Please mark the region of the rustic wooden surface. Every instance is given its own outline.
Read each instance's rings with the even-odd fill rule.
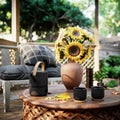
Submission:
[[[28,88],[29,87],[25,85],[19,86],[21,85],[14,85],[16,86],[12,86],[11,89],[11,96],[10,107],[10,111],[6,113],[4,113],[3,102],[3,95],[1,87],[0,90],[0,120],[22,120],[23,114],[23,108],[22,101],[19,97],[19,95],[23,90]]]
[[[22,107],[23,109],[22,105],[22,101],[19,99],[15,100],[12,100],[10,104],[11,108],[11,110],[9,112],[5,113],[3,111],[3,104],[0,103],[0,120],[22,120],[22,115],[23,117],[22,110],[23,110]]]
[[[22,92],[22,93],[20,96],[20,97],[23,101],[23,108],[24,106],[23,113],[23,120],[27,120],[27,119],[31,120],[44,119],[54,120],[52,119],[59,120],[69,119],[70,120],[76,119],[79,120],[83,119],[88,120],[102,120],[103,118],[107,120],[115,120],[120,119],[119,115],[120,113],[120,95],[116,95],[112,94],[112,90],[105,90],[105,96],[103,100],[97,101],[92,100],[91,96],[90,95],[90,90],[88,90],[88,95],[87,99],[83,102],[76,101],[73,99],[63,102],[56,101],[53,99],[45,99],[48,97],[52,97],[61,93],[67,92],[63,85],[55,85],[57,86],[53,86],[49,87],[49,92],[48,96],[42,97],[34,97],[29,95],[29,93],[28,89]],[[72,91],[68,91],[68,92],[72,99],[73,98],[73,94]]]

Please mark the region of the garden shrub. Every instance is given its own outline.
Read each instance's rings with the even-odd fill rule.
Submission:
[[[108,87],[112,88],[117,86],[118,84],[119,83],[115,80],[111,80],[109,81],[104,85],[107,87]]]
[[[118,78],[116,79],[120,78],[120,56],[110,56],[106,59],[104,59],[100,61],[100,70],[101,70],[105,73],[108,78]]]

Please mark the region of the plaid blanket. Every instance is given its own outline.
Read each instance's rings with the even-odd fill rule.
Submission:
[[[45,63],[45,67],[54,66],[56,66],[56,62],[55,57],[53,51],[46,46],[40,45],[20,45],[20,53],[23,58],[23,60],[26,65],[34,65],[37,63],[35,62],[42,61]]]

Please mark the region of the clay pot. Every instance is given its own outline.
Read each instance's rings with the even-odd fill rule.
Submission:
[[[83,72],[83,70],[80,64],[73,62],[69,63],[68,63],[61,66],[61,75],[62,81],[65,86],[67,90],[73,90],[74,87],[78,87],[80,84],[82,80]]]

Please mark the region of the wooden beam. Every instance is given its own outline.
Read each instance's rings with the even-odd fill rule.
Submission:
[[[19,40],[20,28],[20,24],[19,26],[20,22],[20,18],[19,20],[20,16],[20,1],[18,0],[12,0],[12,37],[13,41],[17,42],[18,44]]]
[[[99,41],[98,36],[99,38],[99,0],[95,0],[95,25],[94,36],[96,44],[97,45],[99,45]]]
[[[17,46],[17,43],[13,41],[5,40],[7,39],[0,38],[0,45],[9,46]]]
[[[99,41],[99,0],[95,0],[95,25],[94,34],[95,44],[96,46],[94,52],[94,72],[98,71],[99,69],[99,48],[100,50]]]

